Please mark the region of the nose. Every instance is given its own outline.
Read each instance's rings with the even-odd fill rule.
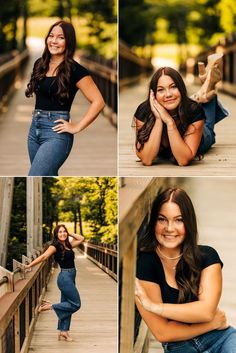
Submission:
[[[171,90],[167,88],[165,92],[166,93],[166,97],[171,97],[172,95]]]
[[[171,232],[173,231],[174,227],[174,226],[173,222],[169,221],[166,225],[166,231]]]

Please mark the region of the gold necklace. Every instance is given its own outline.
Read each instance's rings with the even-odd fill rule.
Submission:
[[[169,257],[162,253],[162,252],[158,246],[157,248],[158,250],[161,255],[165,258],[171,260],[175,260],[180,258],[183,254],[182,252],[180,255],[179,255],[175,257]]]

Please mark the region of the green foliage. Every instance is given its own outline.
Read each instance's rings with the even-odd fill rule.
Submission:
[[[133,1],[120,0],[120,37],[132,46],[143,46],[152,43],[168,44],[169,43],[178,44],[181,49],[182,44],[201,45],[202,48],[211,45],[216,45],[220,37],[224,36],[236,30],[236,0],[155,0],[140,0],[136,1],[134,6]],[[130,19],[135,19],[135,21],[130,21]],[[155,28],[151,27],[154,23]]]
[[[9,239],[8,244],[7,269],[12,270],[12,260],[13,258],[21,262],[21,258],[22,254],[26,254],[26,231],[27,227],[26,220],[26,178],[20,177],[15,177],[14,182],[14,189],[13,196],[12,209],[10,223]]]
[[[117,231],[116,227],[117,221],[117,179],[115,178],[104,177],[78,178],[62,178],[58,178],[56,184],[53,188],[53,193],[57,195],[58,200],[59,218],[63,223],[65,219],[72,222],[79,222],[78,211],[80,209],[82,220],[82,224],[86,223],[86,229],[85,236],[99,241],[116,242],[117,236]]]
[[[25,47],[25,28],[19,29],[17,26],[18,19],[22,18],[27,16],[27,0],[21,0],[23,1],[15,0],[10,0],[1,4],[0,19],[0,54],[8,52],[15,49],[21,49]]]

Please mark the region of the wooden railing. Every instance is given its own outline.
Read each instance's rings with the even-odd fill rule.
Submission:
[[[133,52],[131,50],[126,44],[119,40],[119,87],[120,89],[138,82],[140,78],[145,77],[151,74],[153,70],[153,66],[149,60],[142,58],[138,56]]]
[[[100,57],[97,58],[88,56],[81,55],[79,58],[79,62],[83,65],[90,71],[92,76],[94,80],[101,92],[105,101],[106,105],[103,111],[105,116],[107,116],[112,124],[117,127],[117,105],[118,107],[117,99],[118,101],[117,92],[117,64],[115,60],[105,60],[104,58]]]
[[[27,49],[20,53],[18,51],[14,51],[8,58],[6,62],[0,64],[0,112],[3,110],[9,98],[14,90],[18,87],[23,75],[24,70],[29,57],[29,53]]]
[[[102,243],[87,241],[89,242],[83,242],[79,247],[82,252],[86,254],[86,256],[104,271],[110,275],[111,277],[117,281],[117,245]]]
[[[211,54],[216,52],[224,54],[223,59],[223,63],[222,68],[223,74],[222,81],[219,85],[219,89],[224,92],[231,95],[236,97],[236,32],[223,39],[215,46],[203,52],[196,57],[194,61],[189,60],[189,65],[185,68],[188,73],[193,74],[196,78],[198,75],[198,71],[197,62],[200,61],[207,63],[207,56]]]
[[[120,309],[120,353],[148,353],[149,332],[145,323],[140,318],[139,313],[135,313],[134,296],[134,286],[136,270],[137,244],[137,238],[142,235],[145,230],[153,201],[159,191],[170,186],[174,186],[176,182],[176,178],[144,178],[125,178],[119,193],[119,212],[120,216],[119,239],[119,267],[120,301],[119,305]],[[177,184],[180,185],[180,180]]]
[[[25,264],[29,263],[31,260],[24,256],[22,258],[22,263],[13,260],[13,273],[0,266],[0,353],[27,353],[34,327],[37,317],[37,309],[42,297],[44,294],[50,275],[53,259],[51,258],[45,262],[34,267],[34,271],[26,272],[25,268]]]

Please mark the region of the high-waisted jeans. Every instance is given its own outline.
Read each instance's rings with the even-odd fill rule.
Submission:
[[[62,269],[58,276],[57,283],[58,287],[61,292],[61,303],[51,305],[53,309],[56,313],[58,318],[58,330],[63,331],[68,331],[70,328],[71,318],[72,314],[79,310],[81,306],[81,302],[79,293],[75,285],[76,271],[75,267],[70,269]]]
[[[55,120],[61,119],[69,121],[70,117],[69,112],[63,111],[55,111],[35,110],[32,115],[32,121],[28,137],[28,150],[31,163],[31,167],[28,176],[58,176],[58,170],[62,165],[69,155],[73,144],[73,134],[67,133],[57,133],[51,129],[56,126]]]
[[[164,353],[236,353],[236,330],[232,327],[230,327],[225,330],[215,330],[199,336],[195,338],[188,340],[184,341],[167,343],[163,343],[162,345],[164,349]]]
[[[216,97],[211,100],[211,101],[207,103],[203,103],[202,106],[204,110],[206,118],[204,126],[203,134],[199,147],[198,151],[201,155],[202,154],[206,153],[215,142],[215,135],[214,128],[215,124],[222,120],[223,119],[228,116],[228,112],[221,104]]]

